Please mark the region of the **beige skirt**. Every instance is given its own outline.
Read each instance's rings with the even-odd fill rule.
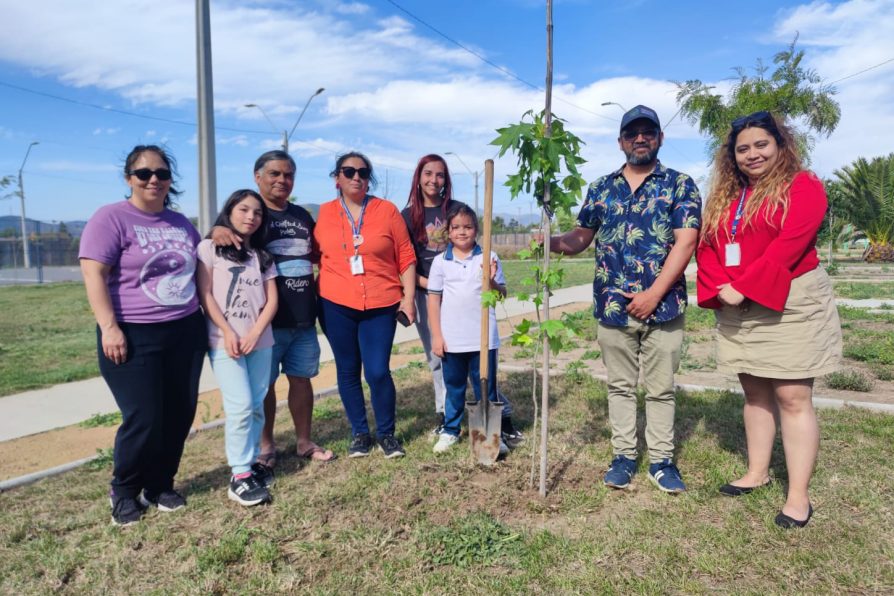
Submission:
[[[791,287],[783,312],[777,312],[752,302],[744,309],[727,306],[717,311],[717,362],[719,371],[734,374],[744,373],[759,377],[777,379],[793,379],[812,378],[833,372],[840,367],[842,355],[842,334],[831,282],[823,268],[818,268],[792,280]]]

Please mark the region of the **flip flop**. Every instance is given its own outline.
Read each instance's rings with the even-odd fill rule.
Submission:
[[[316,445],[314,445],[303,453],[298,453],[298,456],[311,462],[329,463],[337,459],[337,455],[333,452]]]
[[[277,452],[275,448],[271,451],[265,452],[259,454],[257,458],[257,462],[262,464],[272,469],[275,468],[277,461]]]

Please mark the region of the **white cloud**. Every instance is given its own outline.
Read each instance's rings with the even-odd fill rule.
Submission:
[[[108,128],[96,127],[92,132],[93,136],[106,135],[113,135],[118,133],[121,129],[120,127]]]
[[[357,2],[351,2],[347,3],[338,3],[333,6],[336,13],[347,15],[360,15],[368,13],[370,9],[368,5]]]
[[[856,76],[850,76],[894,57],[894,3],[889,0],[853,0],[839,4],[812,2],[783,14],[774,31],[778,41],[792,41],[796,32],[800,33],[798,45],[805,50],[805,61],[828,83],[849,76],[835,85],[839,93],[834,97],[842,107],[841,121],[831,137],[818,139],[812,156],[814,169],[823,176],[831,175],[833,170],[848,164],[859,156],[872,157],[889,153],[892,148],[889,131],[894,130],[894,111],[891,107],[894,96],[894,61]]]

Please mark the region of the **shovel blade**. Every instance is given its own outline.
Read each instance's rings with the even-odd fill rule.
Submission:
[[[477,402],[466,402],[466,409],[468,418],[470,441],[473,457],[479,464],[490,466],[496,462],[499,455],[502,414],[504,404],[483,399]]]

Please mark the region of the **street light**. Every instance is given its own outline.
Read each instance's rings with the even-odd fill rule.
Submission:
[[[479,172],[471,170],[461,158],[458,154],[450,151],[444,153],[447,155],[453,155],[473,177],[474,181],[474,210],[477,216],[479,212],[478,205],[479,204],[478,197],[478,190],[479,186],[478,182]]]
[[[309,105],[314,98],[324,92],[325,88],[320,87],[308,99],[300,113],[291,131],[285,130],[282,131],[282,150],[288,154],[289,142],[290,138],[294,133]],[[248,108],[258,108],[275,131],[279,131],[278,127],[275,125],[266,112],[261,106],[253,103],[244,104],[244,106]]]
[[[38,145],[40,142],[34,141],[29,144],[21,166],[18,172],[18,181],[21,210],[21,224],[23,240],[24,266],[26,269],[30,269],[30,249],[26,223],[25,196],[23,186],[23,169],[33,146]]]
[[[604,102],[600,104],[602,105],[600,106],[605,106],[614,105],[618,107],[625,113],[628,111],[624,106],[618,103],[614,102]]]

